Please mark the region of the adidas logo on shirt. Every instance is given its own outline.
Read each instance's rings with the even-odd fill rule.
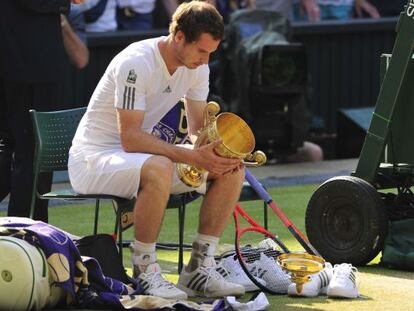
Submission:
[[[172,92],[170,86],[168,85],[163,92],[164,93],[171,93]]]
[[[134,109],[135,99],[135,87],[127,86],[125,86],[123,96],[123,109]]]

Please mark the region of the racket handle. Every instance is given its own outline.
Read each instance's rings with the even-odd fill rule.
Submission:
[[[257,193],[267,204],[272,201],[271,197],[270,196],[264,188],[258,181],[250,172],[248,169],[245,169],[245,178],[252,187]]]

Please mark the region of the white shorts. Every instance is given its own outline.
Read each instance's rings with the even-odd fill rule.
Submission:
[[[78,194],[108,194],[130,199],[137,196],[140,180],[141,169],[146,160],[153,156],[152,154],[140,153],[128,153],[120,149],[107,150],[101,151],[91,150],[87,148],[75,151],[72,147],[69,153],[68,170],[70,181],[73,188]],[[189,187],[181,181],[177,174],[177,170],[175,170],[171,187],[170,193],[175,194],[196,191],[202,194],[206,193],[206,181],[198,188]],[[192,148],[192,145],[176,145],[181,147]]]

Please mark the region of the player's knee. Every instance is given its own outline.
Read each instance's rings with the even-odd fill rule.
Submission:
[[[245,176],[245,168],[243,167],[244,168],[240,168],[238,171],[234,172],[234,176],[235,180],[238,184],[242,184],[244,182]]]
[[[220,176],[216,176],[215,180],[220,180],[218,181],[225,184],[229,184],[234,186],[242,184],[244,180],[245,174],[244,168],[241,168],[241,169]]]
[[[171,160],[166,157],[162,156],[153,156],[145,163],[142,171],[141,176],[142,182],[147,185],[151,185],[155,187],[169,190],[172,182],[172,178],[174,171],[174,164]]]

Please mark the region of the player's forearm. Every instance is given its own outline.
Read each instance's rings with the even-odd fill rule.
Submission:
[[[123,149],[127,152],[150,153],[148,154],[162,155],[168,157],[171,161],[191,164],[195,164],[195,153],[193,150],[176,146],[172,144],[166,142],[152,135],[145,132],[139,130],[135,131],[132,130],[128,133],[124,133],[121,137],[121,142]]]

